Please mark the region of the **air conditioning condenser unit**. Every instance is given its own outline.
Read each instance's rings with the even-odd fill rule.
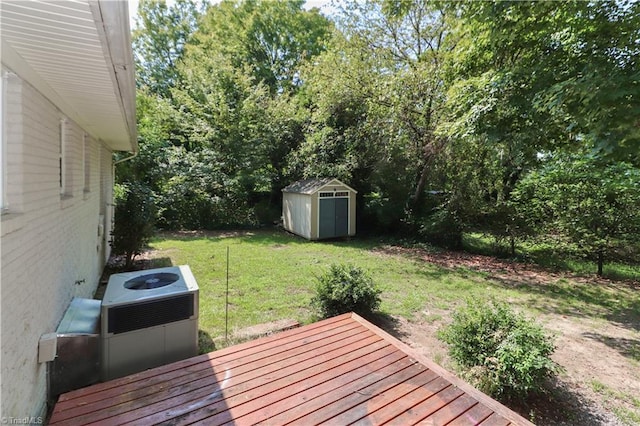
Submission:
[[[198,355],[198,285],[188,265],[181,266],[161,268],[125,273],[113,274],[109,279],[101,307],[101,325],[102,353],[101,362],[102,380],[108,380]]]

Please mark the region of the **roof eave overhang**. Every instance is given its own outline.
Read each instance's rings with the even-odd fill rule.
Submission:
[[[135,101],[136,91],[132,46],[130,40],[130,28],[127,1],[99,0],[90,0],[89,4],[93,14],[97,30],[102,43],[106,61],[110,64],[109,69],[114,86],[118,92],[118,98],[127,126],[131,147],[128,151],[138,152],[136,118],[136,105]],[[105,140],[108,146],[110,141]]]
[[[323,179],[315,179],[304,181],[299,181],[286,187],[281,190],[284,193],[289,193],[309,195],[313,195],[322,190],[327,186],[338,185],[346,187],[349,190],[357,194],[357,191],[348,185],[335,178],[325,178]],[[310,181],[317,181],[311,188],[307,189],[297,190],[299,189],[291,189],[291,187],[301,182],[308,182]]]
[[[22,78],[49,100],[66,116],[78,124],[83,130],[112,151],[138,152],[135,101],[136,91],[127,2],[108,0],[82,0],[75,2],[36,2],[4,1],[0,4],[2,65]],[[98,92],[94,93],[89,90],[85,94],[81,88],[93,86]],[[88,46],[93,46],[93,54],[87,53]],[[75,82],[83,82],[77,87],[71,87]],[[66,9],[70,12],[69,19],[64,14]],[[64,40],[62,44],[56,44],[58,40]],[[89,56],[89,63],[83,60]]]
[[[328,182],[321,186],[316,189],[313,193],[316,193],[321,191],[325,188],[329,186],[335,186],[337,185],[346,187],[349,190],[355,193],[357,193],[357,191],[348,185],[344,183],[339,180],[334,178],[335,179],[332,179]]]

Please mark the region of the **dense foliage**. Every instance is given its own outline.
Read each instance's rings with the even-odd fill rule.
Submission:
[[[525,398],[527,395],[542,391],[546,380],[555,374],[559,367],[549,358],[555,349],[551,337],[539,326],[522,315],[516,313],[504,303],[493,303],[480,304],[476,301],[469,301],[466,306],[458,309],[453,316],[453,322],[441,332],[441,336],[450,346],[450,354],[465,370],[462,375],[480,389],[493,396],[505,398]]]
[[[354,312],[364,316],[369,315],[377,310],[381,301],[380,296],[381,290],[377,288],[369,274],[357,266],[332,264],[327,272],[319,277],[315,295],[310,303],[322,317],[329,317],[350,312]]]
[[[640,210],[635,194],[640,156],[640,3],[622,0],[595,2],[408,2],[396,0],[346,1],[334,6],[330,18],[299,0],[280,2],[255,0],[223,1],[214,5],[193,0],[178,0],[170,6],[158,0],[141,0],[134,37],[138,75],[138,123],[140,155],[118,167],[118,180],[143,182],[153,190],[159,205],[159,226],[170,228],[214,228],[271,224],[280,218],[282,188],[296,179],[333,176],[357,189],[358,232],[404,233],[456,248],[461,246],[463,231],[480,230],[510,244],[512,255],[522,239],[554,234],[555,241],[574,244],[577,251],[601,262],[618,257],[620,244],[627,244],[627,252],[638,252],[639,231],[633,215],[619,215],[619,223],[588,230],[592,225],[573,226],[569,213],[588,212],[589,221],[602,214],[602,198],[596,213],[581,201],[588,186],[606,200],[609,213]],[[575,166],[559,166],[567,195],[558,191],[552,167],[567,163]],[[533,215],[543,203],[556,206],[544,209],[545,217]],[[607,189],[596,189],[600,177],[607,178]],[[588,174],[590,183],[574,189]]]
[[[531,227],[545,234],[562,236],[568,239],[583,255],[596,261],[598,275],[602,275],[604,260],[610,258],[619,250],[634,244],[640,232],[640,170],[626,163],[601,164],[596,160],[588,156],[548,159],[541,168],[528,174],[518,184],[514,198],[523,216],[531,223]]]

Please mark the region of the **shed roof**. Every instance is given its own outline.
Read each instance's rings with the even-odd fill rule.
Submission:
[[[410,425],[420,423],[439,425],[532,425],[526,419],[462,381],[377,327],[355,314],[345,314],[309,325],[89,387],[62,395],[54,408],[50,424],[120,424],[125,423],[148,424],[233,424],[238,425],[269,424],[389,424]]]
[[[284,189],[281,191],[291,193],[312,194],[333,183],[335,185],[341,185],[346,187],[350,190],[357,193],[354,189],[342,182],[337,179],[333,178],[317,178],[311,179],[301,180],[293,183],[284,188]]]
[[[137,149],[136,133],[134,64],[131,43],[127,2],[103,0],[49,1],[15,1],[2,1],[0,16],[0,36],[2,47],[2,64],[33,86],[66,115],[96,139],[101,141],[112,150],[132,151]]]

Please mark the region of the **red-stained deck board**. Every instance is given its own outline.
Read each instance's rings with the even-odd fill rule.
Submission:
[[[364,395],[360,389],[354,391],[345,389],[343,376],[333,377],[326,375],[320,378],[327,381],[311,387],[301,389],[296,393],[292,392],[289,396],[275,404],[253,411],[245,417],[237,418],[241,423],[252,424],[269,421],[274,424],[292,421],[304,415],[315,408],[321,407],[327,402],[322,402],[321,398],[329,393],[331,398],[343,400],[343,395]],[[359,359],[354,362],[359,367],[348,374],[348,379],[352,382],[356,382],[359,387],[365,387],[370,384],[374,384],[388,380],[392,374],[400,375],[408,371],[402,367],[410,365],[407,356],[393,351],[390,355],[386,356],[373,363],[364,365]]]
[[[371,371],[367,376],[360,380],[353,380],[337,388],[332,392],[319,395],[311,399],[302,400],[297,406],[270,419],[276,423],[282,423],[286,421],[296,424],[306,425],[312,423],[323,423],[337,414],[345,411],[345,407],[334,407],[333,404],[337,401],[342,401],[349,404],[346,400],[353,396],[360,397],[366,397],[381,392],[389,386],[389,382],[393,383],[404,378],[409,378],[419,372],[409,372],[410,361],[406,358],[399,362],[388,366],[380,370],[372,371],[368,365],[364,366]]]
[[[481,404],[477,404],[468,410],[463,413],[454,420],[447,425],[449,426],[460,426],[474,424],[479,424],[493,413],[489,408]]]
[[[234,386],[232,377],[229,381],[229,385],[225,389],[225,398],[216,400],[188,411],[182,412],[176,416],[175,424],[187,424],[203,420],[215,413],[217,417],[210,420],[215,424],[224,423],[223,419],[228,419],[226,411],[233,410],[233,417],[239,416],[248,410],[245,403],[251,402],[250,406],[261,409],[260,398],[267,395],[276,394],[289,384],[306,380],[312,381],[315,376],[322,374],[328,369],[346,362],[362,359],[366,361],[373,361],[383,354],[375,355],[382,347],[379,342],[371,338],[358,342],[361,346],[349,345],[341,348],[339,352],[334,352],[335,358],[329,361],[324,361],[318,358],[309,360],[310,362],[293,365],[270,376],[267,380],[257,377],[241,386]],[[159,416],[140,418],[143,423],[152,424],[159,420]],[[163,416],[163,421],[167,421],[167,416]]]
[[[440,384],[435,385],[435,381],[427,384],[423,387],[418,387],[412,390],[402,398],[370,414],[370,418],[375,419],[372,423],[377,424],[403,425],[415,424],[431,413],[434,412],[452,402],[463,393],[456,387],[449,385],[443,389]]]
[[[225,399],[224,404],[219,406],[216,414],[212,416],[207,416],[206,411],[211,409],[211,407],[206,407],[202,410],[194,411],[180,418],[177,424],[187,424],[204,421],[216,424],[221,424],[231,421],[235,423],[250,424],[256,424],[242,417],[248,414],[259,413],[266,407],[273,405],[280,406],[279,401],[292,393],[296,394],[304,392],[305,388],[322,385],[316,382],[324,380],[331,375],[321,373],[308,380],[303,380],[269,394],[265,393],[254,398],[252,394],[246,395],[238,395],[237,397]],[[343,375],[338,371],[339,376],[329,386],[340,387],[345,380],[349,379],[351,375],[346,370]],[[375,358],[363,357],[362,360],[367,363]],[[355,359],[346,368],[355,368]],[[273,424],[269,418],[263,419]]]
[[[153,369],[62,395],[55,407],[50,421],[51,425],[185,424],[219,424],[250,425],[262,423],[271,425],[290,424],[389,424],[410,425],[424,421],[431,424],[474,425],[532,425],[528,421],[470,386],[355,314],[346,314],[340,316]]]
[[[66,393],[59,397],[58,404],[78,398],[85,398],[95,393],[102,397],[110,394],[103,392],[113,388],[115,393],[129,385],[134,389],[141,386],[140,380],[152,380],[156,378],[164,379],[166,375],[174,371],[178,373],[187,368],[205,362],[220,363],[236,359],[239,355],[244,356],[261,353],[271,349],[284,350],[288,348],[283,346],[283,342],[288,345],[304,345],[315,339],[321,339],[325,337],[320,332],[335,332],[353,329],[357,326],[345,315],[330,318],[327,322],[319,322],[300,328],[285,331],[276,335],[236,345],[223,349],[137,373],[124,377]]]
[[[407,387],[421,386],[435,379],[437,375],[429,370],[418,370],[409,366],[401,375],[390,375],[386,380],[375,383],[365,389],[359,390],[340,401],[325,406],[321,409],[297,420],[294,424],[305,425],[318,420],[327,425],[341,425],[354,423],[373,412],[377,402],[370,398],[374,395],[390,396],[394,401],[398,401],[407,395],[401,392]]]
[[[483,420],[480,424],[483,426],[507,426],[512,423],[508,420],[500,416],[495,413],[492,413],[487,419]]]
[[[100,420],[102,425],[119,424],[143,420],[145,424],[161,421],[205,408],[209,412],[214,409],[216,413],[228,404],[228,400],[238,394],[246,391],[265,381],[272,382],[280,378],[285,378],[296,372],[336,357],[355,357],[366,354],[368,346],[381,341],[380,337],[371,334],[361,333],[330,344],[325,347],[320,347],[315,351],[307,351],[274,363],[271,359],[265,361],[266,365],[262,366],[255,362],[238,365],[232,368],[216,368],[216,375],[176,387],[172,387],[161,395],[156,395],[157,402],[153,397],[142,398],[132,401],[132,403],[110,408],[102,411]],[[165,413],[158,417],[157,413],[167,404],[172,407],[170,416]],[[224,389],[224,399],[220,391],[221,385]]]
[[[307,358],[316,358],[322,356],[323,352],[336,348],[342,349],[350,342],[373,336],[373,333],[362,333],[362,330],[354,330],[352,326],[349,330],[337,330],[332,336],[322,332],[325,336],[324,340],[306,339],[308,343],[289,349],[285,356],[280,352],[263,351],[264,359],[255,358],[253,354],[243,357],[241,353],[237,353],[235,359],[230,360],[226,363],[220,363],[214,360],[190,366],[180,370],[183,374],[179,376],[175,370],[169,373],[170,379],[162,382],[156,379],[163,376],[157,376],[155,381],[142,380],[124,385],[120,388],[120,394],[116,393],[119,389],[109,389],[99,393],[90,393],[85,398],[66,401],[59,405],[61,409],[57,417],[50,419],[54,422],[98,410],[103,410],[101,417],[106,418],[139,407],[143,407],[177,395],[190,389],[188,385],[178,386],[190,381],[199,379],[199,383],[194,384],[197,388],[211,386],[207,379],[211,378],[216,379],[212,372],[224,365],[225,371],[230,370],[237,376],[253,368],[261,367],[270,372],[269,365],[278,362],[282,363],[293,357],[295,362],[299,362]],[[82,400],[82,405],[78,407],[72,406],[78,400]],[[254,375],[258,375],[259,371],[254,371]],[[195,370],[195,374],[188,374]],[[84,421],[80,417],[77,421]],[[374,338],[380,340],[379,336]]]
[[[463,394],[452,402],[434,413],[423,420],[431,423],[432,424],[447,424],[475,406],[479,403],[467,394]]]
[[[353,424],[382,424],[394,418],[403,404],[406,406],[412,396],[410,395],[416,388],[424,388],[433,393],[439,392],[451,384],[430,370],[424,370],[417,375],[403,381],[395,381],[392,385],[370,398],[363,401],[349,410],[340,414],[329,421],[330,424],[341,425],[341,418],[348,418]],[[411,369],[414,373],[416,369]]]

